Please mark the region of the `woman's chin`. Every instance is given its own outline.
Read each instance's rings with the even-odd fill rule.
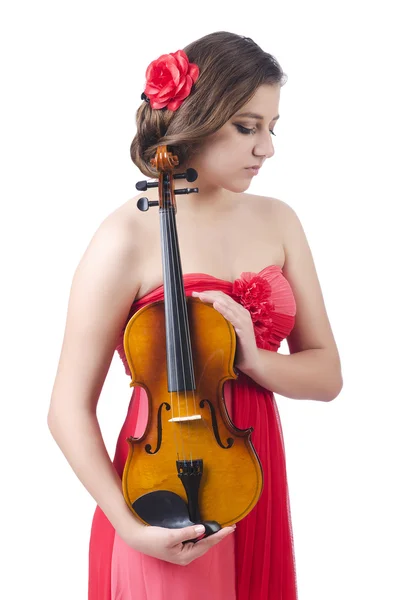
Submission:
[[[234,193],[242,193],[244,192],[250,187],[251,181],[243,181],[245,182],[241,182],[229,183],[223,187],[228,190]]]

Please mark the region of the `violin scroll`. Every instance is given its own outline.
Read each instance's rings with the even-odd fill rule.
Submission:
[[[138,210],[146,211],[152,206],[160,206],[160,208],[169,208],[172,206],[176,214],[176,209],[175,196],[199,192],[199,188],[188,188],[174,189],[173,179],[185,179],[190,183],[196,180],[198,176],[197,170],[188,167],[184,173],[173,174],[173,170],[179,163],[178,157],[168,150],[166,146],[159,146],[156,153],[156,157],[150,161],[152,165],[158,172],[159,176],[159,180],[154,182],[140,181],[136,183],[136,189],[140,191],[145,191],[150,188],[159,188],[159,201],[150,201],[145,197],[139,199],[137,203]]]

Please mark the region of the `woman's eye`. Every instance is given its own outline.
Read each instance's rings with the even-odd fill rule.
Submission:
[[[245,134],[251,134],[255,133],[255,129],[249,129],[244,127],[240,125],[236,125],[237,128],[240,133]]]
[[[255,128],[253,129],[246,128],[240,125],[235,124],[239,132],[243,134],[252,134],[256,133],[256,129]],[[270,130],[270,131],[274,136],[276,135],[273,130]]]

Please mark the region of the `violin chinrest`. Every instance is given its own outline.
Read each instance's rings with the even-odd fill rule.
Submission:
[[[187,504],[180,496],[173,492],[165,490],[158,490],[143,495],[136,500],[132,506],[138,515],[147,523],[152,526],[156,526],[168,528],[181,528],[199,524],[204,525],[205,529],[204,537],[211,535],[222,528],[216,521],[206,521],[197,523],[191,522]],[[188,540],[193,542],[198,540]]]

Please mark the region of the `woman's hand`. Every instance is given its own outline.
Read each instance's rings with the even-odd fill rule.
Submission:
[[[259,358],[258,348],[256,342],[253,324],[251,314],[248,310],[222,291],[209,290],[201,292],[193,292],[192,296],[197,297],[204,302],[212,304],[214,308],[224,316],[233,326],[235,330],[237,338],[237,345],[234,366],[243,372],[247,369],[252,370]]]
[[[197,558],[203,555],[212,547],[221,541],[235,530],[235,525],[229,527],[225,527],[216,533],[196,542],[188,542],[186,541],[202,537],[204,531],[204,527],[199,525],[176,529],[142,525],[142,526],[129,528],[127,534],[124,527],[124,532],[118,532],[121,538],[132,548],[147,555],[172,563],[183,566],[187,565]]]

